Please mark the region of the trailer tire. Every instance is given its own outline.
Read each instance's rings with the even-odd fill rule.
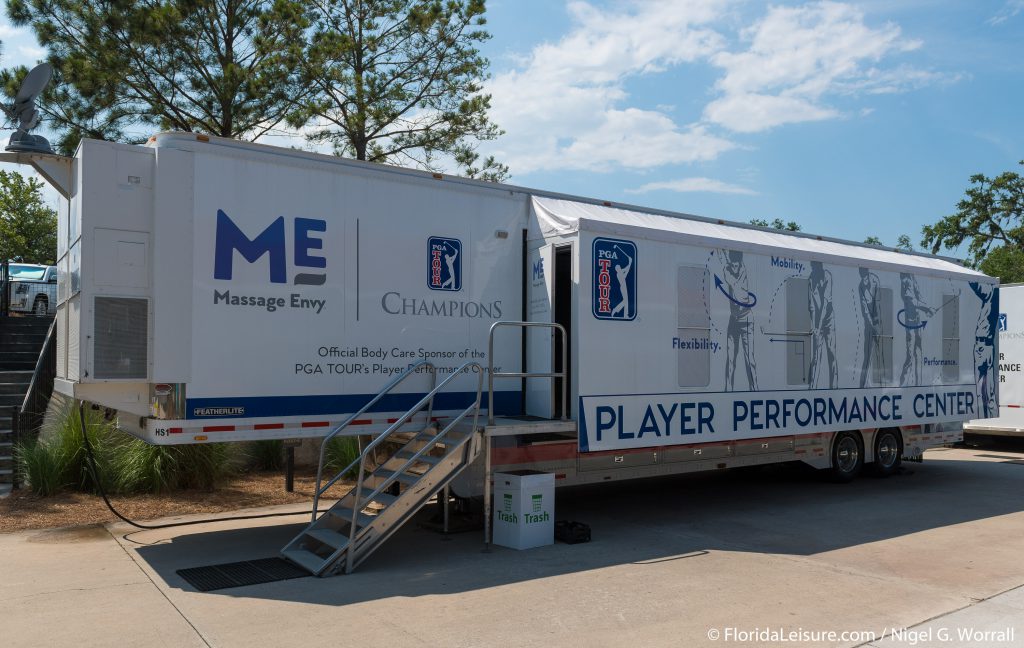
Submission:
[[[43,316],[47,315],[48,309],[48,299],[44,296],[40,296],[36,298],[33,307],[33,314],[37,316]]]
[[[884,477],[897,473],[901,465],[903,450],[902,435],[898,429],[892,428],[884,428],[875,433],[873,453],[874,461],[872,465],[875,476]]]
[[[831,454],[831,467],[828,472],[831,480],[838,483],[848,483],[860,474],[864,463],[864,447],[863,440],[858,432],[844,431],[836,434],[833,440]]]

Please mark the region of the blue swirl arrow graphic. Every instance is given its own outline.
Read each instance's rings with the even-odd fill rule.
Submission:
[[[755,306],[757,302],[757,298],[754,293],[747,291],[747,294],[751,301],[748,303],[742,302],[736,299],[725,290],[722,280],[716,274],[714,277],[716,288],[732,302],[740,307],[751,308]]]
[[[900,317],[905,313],[906,309],[900,309],[897,314],[897,322],[902,326],[907,329],[911,330],[924,328],[928,322],[928,320],[922,320],[920,324],[913,325],[906,322],[906,321]]]

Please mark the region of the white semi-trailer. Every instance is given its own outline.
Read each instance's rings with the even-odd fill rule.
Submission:
[[[1024,375],[1021,370],[1024,359],[1024,284],[1003,284],[1000,293],[998,320],[998,387],[999,403],[997,416],[969,421],[964,424],[964,434],[976,436],[1024,437]]]
[[[447,485],[468,496],[489,485],[483,471],[531,469],[556,473],[560,485],[799,460],[849,480],[867,463],[885,474],[931,447],[961,440],[961,422],[996,412],[998,282],[948,259],[792,233],[191,134],[160,134],[141,147],[85,140],[71,164],[59,235],[58,392],[115,410],[120,427],[155,445],[344,434],[419,433],[350,497],[348,526],[317,522],[335,536],[304,535],[289,547],[289,557],[318,573],[365,558],[346,548],[360,543],[367,499],[394,499],[393,484],[428,495]],[[377,540],[392,532],[407,513],[395,514]],[[474,423],[479,389],[487,422]]]

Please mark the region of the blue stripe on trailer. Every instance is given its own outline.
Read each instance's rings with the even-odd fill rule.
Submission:
[[[340,394],[336,395],[195,398],[186,399],[187,419],[276,417],[346,414],[357,411],[372,399],[377,394]],[[367,412],[405,412],[425,396],[425,393],[387,394]],[[441,392],[435,396],[434,411],[460,410],[469,406],[475,396],[475,392]],[[495,391],[495,415],[517,414],[521,406],[521,391]],[[482,396],[481,410],[486,410],[488,405],[486,391]],[[196,414],[196,410],[209,410],[208,414]]]

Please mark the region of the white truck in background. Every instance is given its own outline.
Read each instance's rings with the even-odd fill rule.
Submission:
[[[20,263],[10,263],[9,268],[9,307],[12,312],[29,313],[39,316],[52,315],[55,311],[57,303],[57,270],[56,266]]]
[[[964,425],[964,436],[1024,437],[1024,375],[1021,368],[1024,363],[1024,283],[1013,283],[1001,285],[998,320],[998,366],[999,370],[998,391],[999,405],[997,417],[967,421]]]

